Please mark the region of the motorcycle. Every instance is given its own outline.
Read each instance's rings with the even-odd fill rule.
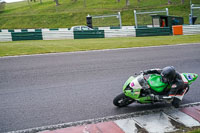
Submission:
[[[159,99],[159,100],[152,97],[152,95],[163,95],[168,93],[171,87],[168,83],[166,83],[162,82],[161,77],[161,76],[156,74],[152,74],[148,77],[145,77],[144,73],[142,72],[136,77],[131,76],[125,83],[123,87],[123,93],[120,94],[114,98],[113,103],[115,106],[120,107],[124,107],[130,104],[135,102],[143,104],[149,103],[164,102],[171,103],[174,107],[178,108],[184,96],[189,90],[189,85],[190,85],[198,78],[198,74],[192,73],[182,73],[180,74],[185,84],[187,84],[187,87],[184,88],[177,91],[177,92],[173,99],[168,100],[166,99]]]

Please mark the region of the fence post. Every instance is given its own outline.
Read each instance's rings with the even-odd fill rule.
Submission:
[[[166,14],[168,17],[169,13],[168,8],[166,8]]]
[[[137,22],[137,18],[136,11],[135,9],[134,11],[135,23],[137,29],[138,27]]]
[[[122,25],[121,16],[120,12],[118,12],[118,16],[120,25],[120,29],[122,29]]]

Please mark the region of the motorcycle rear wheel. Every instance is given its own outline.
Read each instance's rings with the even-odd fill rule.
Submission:
[[[135,100],[128,97],[123,93],[120,94],[114,98],[113,103],[115,106],[120,107],[124,107],[134,102]]]

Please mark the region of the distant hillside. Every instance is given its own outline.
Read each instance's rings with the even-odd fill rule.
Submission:
[[[70,27],[76,25],[86,25],[86,17],[88,14],[95,15],[115,14],[120,10],[122,17],[122,25],[134,25],[134,16],[133,11],[134,9],[139,10],[160,10],[165,8],[169,8],[169,14],[172,15],[184,17],[185,24],[188,24],[188,20],[190,9],[189,0],[185,0],[185,4],[181,4],[181,0],[171,0],[172,4],[168,5],[168,0],[140,0],[140,2],[137,0],[130,0],[130,5],[126,6],[125,0],[121,0],[118,4],[117,0],[77,0],[77,2],[72,2],[75,0],[59,0],[60,5],[55,7],[56,3],[52,0],[42,0],[42,4],[40,4],[40,0],[35,1],[37,2],[26,2],[28,1],[13,3],[6,4],[5,11],[0,14],[0,29],[13,29],[20,28],[18,29],[29,28],[63,28]],[[193,3],[199,3],[200,5],[200,0],[192,0]],[[112,20],[110,23],[112,26]],[[86,3],[83,2],[86,1]]]

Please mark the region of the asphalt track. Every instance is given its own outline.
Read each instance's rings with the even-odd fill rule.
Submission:
[[[0,58],[0,132],[4,132],[57,124],[71,122],[108,116],[133,112],[143,110],[161,108],[168,105],[161,104],[149,105],[132,104],[131,106],[124,108],[116,108],[112,103],[113,98],[120,93],[121,93],[123,84],[127,79],[130,76],[137,72],[151,68],[162,68],[168,65],[172,65],[180,72],[194,72],[200,75],[200,44],[191,44],[189,45],[182,45],[158,47],[136,48],[112,50],[70,53],[51,54],[30,56],[8,57]],[[191,85],[191,89],[184,98],[183,103],[187,103],[200,102],[200,82],[199,78],[196,82]]]

